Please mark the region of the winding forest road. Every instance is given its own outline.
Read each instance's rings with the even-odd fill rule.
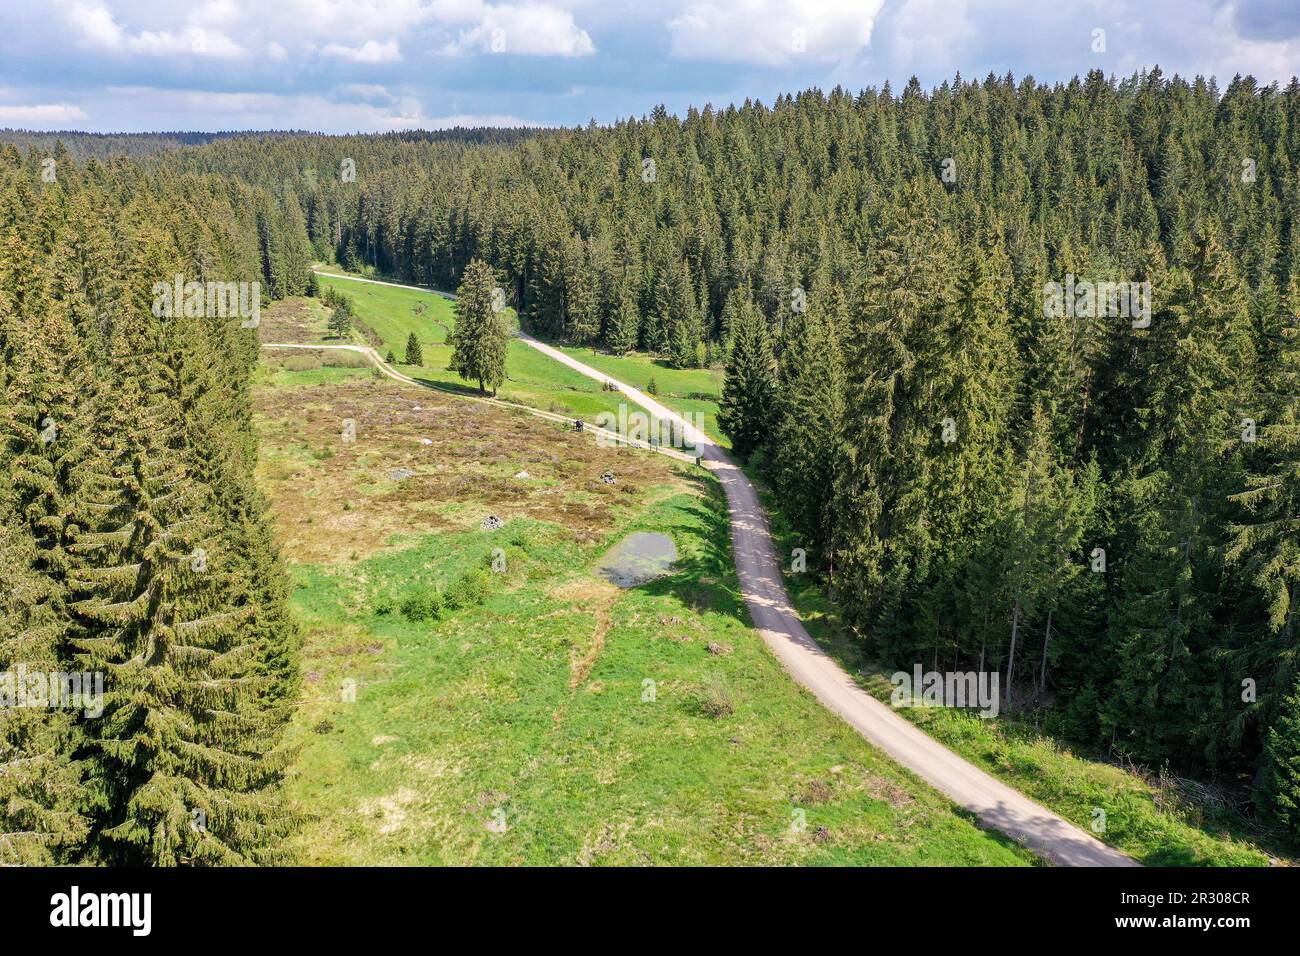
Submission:
[[[589,366],[521,331],[516,336],[529,346],[589,378],[614,385],[626,398],[662,419],[673,422],[701,453],[704,466],[719,477],[728,502],[737,577],[755,628],[792,677],[881,751],[976,816],[982,825],[1000,831],[1051,862],[1065,866],[1139,866],[1137,862],[991,776],[936,741],[868,693],[811,638],[794,609],[786,589],[765,514],[753,484],[723,450],[678,414],[652,397]],[[385,365],[373,349],[351,348],[369,352],[374,362],[393,377],[415,382]],[[336,276],[354,281],[396,285],[375,280]],[[401,286],[451,297],[446,293],[410,286]]]

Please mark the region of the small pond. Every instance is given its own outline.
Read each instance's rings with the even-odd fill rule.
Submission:
[[[677,559],[677,551],[671,538],[663,534],[648,532],[636,532],[626,537],[606,553],[597,566],[597,573],[620,588],[634,588],[672,571],[673,562]]]

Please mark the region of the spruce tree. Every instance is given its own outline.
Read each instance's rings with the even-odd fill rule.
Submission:
[[[69,550],[88,519],[79,501],[85,464],[94,454],[86,417],[74,388],[80,382],[94,395],[84,354],[61,309],[20,324],[0,291],[0,349],[7,371],[0,379],[0,582],[0,696],[24,694],[24,674],[39,679],[70,671],[68,645],[75,628],[69,605],[69,579],[79,563]],[[63,703],[27,708],[17,700],[0,701],[0,865],[46,864],[73,861],[88,829],[80,787],[86,766],[78,756],[81,738],[79,715]],[[42,295],[25,299],[27,309],[50,306]],[[65,361],[73,374],[65,380]]]
[[[423,366],[423,361],[422,348],[414,331],[408,333],[408,338],[405,347],[405,356],[404,361],[406,365]]]
[[[483,261],[475,259],[467,266],[463,280],[457,291],[457,319],[449,338],[452,354],[448,368],[467,381],[478,381],[480,393],[490,388],[494,396],[497,388],[505,379],[508,335],[503,323],[493,309],[493,290],[497,286],[492,271]]]
[[[727,366],[722,394],[719,403],[718,426],[731,440],[733,450],[744,460],[771,440],[775,386],[774,362],[766,319],[759,312],[746,295],[736,292],[739,299],[735,312],[737,319],[732,350]]]
[[[265,603],[265,588],[283,585],[255,580],[259,573],[278,574],[274,566],[251,555],[258,542],[231,522],[232,500],[239,500],[231,469],[247,468],[237,404],[212,371],[214,350],[208,320],[181,316],[155,320],[142,294],[124,300],[110,340],[112,399],[99,405],[96,433],[107,437],[86,498],[97,518],[95,530],[81,534],[70,550],[86,563],[75,573],[73,610],[82,625],[72,643],[80,668],[105,673],[105,714],[85,728],[95,810],[87,844],[88,860],[116,864],[247,863],[271,859],[290,823],[278,790],[287,758],[276,749],[285,714],[275,694],[287,687],[270,637],[278,611]],[[161,243],[146,234],[128,252],[124,268],[140,276],[167,274],[170,267]]]
[[[624,290],[620,296],[616,309],[610,318],[605,339],[608,349],[616,355],[624,354],[636,347],[640,321],[640,317],[634,297]]]
[[[1120,574],[1121,603],[1111,621],[1117,671],[1114,695],[1107,701],[1105,721],[1123,747],[1147,759],[1165,753],[1198,722],[1210,684],[1204,652],[1218,639],[1214,620],[1224,595],[1222,541],[1227,531],[1227,501],[1241,484],[1243,460],[1239,415],[1242,387],[1253,366],[1246,300],[1234,267],[1213,233],[1206,232],[1190,243],[1188,262],[1170,272],[1164,305],[1154,314],[1149,336],[1139,350],[1145,381],[1131,420],[1140,431],[1132,442],[1132,457],[1119,490],[1125,530],[1110,558]]]
[[[1272,818],[1284,826],[1293,838],[1300,839],[1300,682],[1297,682],[1290,695],[1282,701],[1278,718],[1268,732],[1264,750],[1265,782],[1260,801]]]
[[[350,304],[350,300],[346,298],[341,298],[337,305],[332,309],[328,325],[329,329],[334,338],[343,339],[348,338],[352,325],[352,316]]]
[[[776,388],[771,472],[785,513],[823,562],[833,538],[832,506],[834,477],[839,467],[841,432],[845,411],[845,375],[838,328],[847,316],[839,299],[827,282],[816,285],[807,312],[795,314],[786,326]]]

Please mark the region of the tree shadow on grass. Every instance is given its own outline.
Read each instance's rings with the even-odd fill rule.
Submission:
[[[481,393],[476,385],[457,383],[451,383],[432,380],[411,375],[416,382],[433,390],[463,397],[492,398],[491,392]]]
[[[729,515],[718,484],[700,475],[685,475],[686,481],[699,485],[705,495],[682,509],[681,519],[668,525],[659,522],[645,528],[634,527],[627,530],[655,530],[671,536],[678,545],[679,555],[672,572],[632,589],[656,596],[673,596],[694,611],[718,613],[733,617],[748,627],[752,624],[734,572]]]

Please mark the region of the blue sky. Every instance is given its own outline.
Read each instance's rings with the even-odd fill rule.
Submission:
[[[898,87],[915,73],[928,88],[959,71],[968,79],[1008,71],[1052,82],[1096,67],[1120,77],[1158,62],[1167,73],[1216,75],[1223,86],[1236,72],[1284,83],[1300,71],[1300,0],[734,0],[506,0],[42,0],[0,0],[0,126],[98,131],[300,129],[342,132],[476,125],[575,125],[643,115],[660,102],[676,113],[691,105],[723,105],[752,97],[770,102],[776,93],[840,84],[854,90],[889,79]]]

